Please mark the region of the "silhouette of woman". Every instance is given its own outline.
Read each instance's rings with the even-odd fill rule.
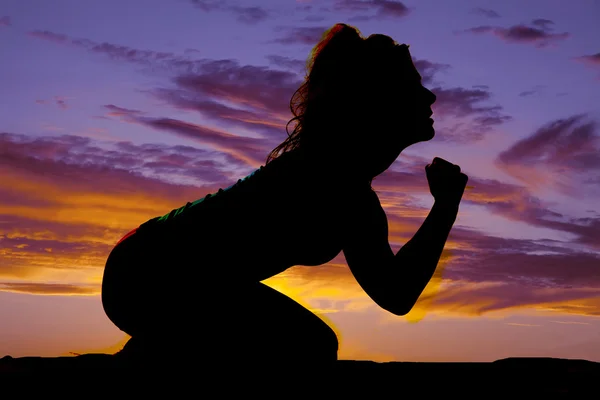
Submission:
[[[351,272],[373,301],[393,314],[403,315],[410,311],[433,274],[458,211],[467,179],[458,166],[436,157],[425,169],[435,204],[416,235],[394,255],[389,245],[387,217],[371,184],[373,179],[387,169],[407,146],[434,138],[431,106],[437,97],[421,85],[421,78],[412,61],[407,45],[397,43],[386,35],[374,34],[364,39],[355,27],[337,23],[324,34],[309,56],[305,81],[292,96],[290,105],[296,125],[292,133],[268,155],[265,165],[231,186],[148,221],[124,236],[113,249],[107,260],[103,278],[102,299],[105,312],[117,327],[132,336],[122,353],[141,354],[200,351],[204,356],[299,363],[336,361],[338,348],[338,337],[326,323],[293,300],[260,282],[295,265],[316,266],[329,262],[343,251]]]

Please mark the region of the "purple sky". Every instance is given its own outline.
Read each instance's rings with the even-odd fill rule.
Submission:
[[[266,282],[326,316],[342,337],[340,357],[385,360],[491,360],[512,355],[537,355],[600,360],[600,206],[600,42],[600,1],[568,2],[556,0],[511,1],[397,1],[375,0],[297,1],[89,0],[22,1],[5,0],[0,7],[0,104],[0,321],[0,355],[51,355],[110,348],[124,337],[103,314],[98,294],[104,262],[116,239],[143,221],[231,183],[263,164],[268,152],[285,137],[285,124],[291,117],[288,100],[302,81],[304,62],[324,31],[338,21],[354,25],[365,35],[380,32],[408,45],[426,84],[439,98],[434,107],[436,139],[409,148],[374,184],[389,217],[391,246],[396,250],[417,230],[432,203],[423,168],[436,155],[460,165],[474,188],[466,193],[440,268],[441,284],[432,283],[408,318],[395,317],[378,308],[362,293],[347,270],[342,254],[323,268],[296,267]]]

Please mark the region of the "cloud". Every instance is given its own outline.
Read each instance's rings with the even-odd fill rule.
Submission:
[[[596,213],[584,218],[572,218],[552,210],[552,204],[534,196],[528,187],[479,177],[474,173],[465,171],[469,176],[469,182],[475,189],[465,193],[462,203],[466,205],[476,205],[484,208],[491,213],[513,221],[536,227],[554,230],[568,234],[571,238],[568,246],[582,248],[594,251],[600,247],[600,216]],[[423,166],[431,161],[419,158],[405,160],[405,156],[401,156],[393,166],[374,180],[374,186],[380,197],[390,220],[394,219],[398,226],[404,225],[408,230],[402,236],[406,237],[417,222],[413,221],[406,225],[412,219],[423,220],[429,210],[423,208],[413,201],[416,195],[429,195],[429,189],[424,176]],[[557,252],[556,248],[548,248],[537,245],[539,247],[519,247],[523,252],[544,251]],[[455,232],[452,236],[461,242],[470,241],[470,235],[457,237]],[[505,242],[503,248],[508,248],[522,242]],[[481,235],[477,234],[477,240],[483,240]]]
[[[551,29],[554,24],[554,22],[550,20],[541,18],[539,19],[534,19],[531,23],[541,28],[542,30],[547,31]]]
[[[467,316],[478,316],[498,312],[508,312],[521,309],[543,309],[565,314],[600,315],[600,297],[598,286],[600,277],[599,258],[588,254],[580,254],[536,256],[516,252],[506,255],[506,243],[503,238],[495,238],[480,234],[480,238],[488,245],[483,248],[475,247],[465,251],[445,250],[447,256],[443,266],[438,266],[437,276],[430,282],[413,309],[405,318],[415,323],[427,314]],[[355,312],[377,307],[356,282],[342,257],[338,262],[316,268],[306,267],[295,267],[264,282],[312,308],[323,308],[323,303],[326,299],[328,312],[351,311]],[[527,241],[525,247],[535,247],[535,242]],[[477,243],[478,236],[473,234],[473,243]]]
[[[510,220],[536,227],[549,229],[569,234],[570,238],[569,246],[582,248],[582,246],[596,252],[600,247],[600,220],[599,216],[580,218],[572,218],[551,210],[551,203],[544,201],[533,195],[527,187],[502,182],[492,179],[485,179],[470,175],[469,182],[476,189],[465,193],[462,203],[482,206],[492,213]]]
[[[433,83],[434,75],[440,72],[445,72],[450,68],[450,64],[438,63],[423,59],[419,59],[413,58],[413,63],[419,72],[422,77],[422,85],[428,85]]]
[[[457,31],[456,34],[464,33],[481,34],[490,33],[509,43],[519,43],[532,44],[537,47],[546,47],[552,44],[566,39],[570,37],[569,32],[556,33],[552,32],[552,28],[553,22],[546,19],[536,19],[531,22],[532,27],[522,24],[514,25],[507,28],[495,26],[485,25],[467,29],[462,31]]]
[[[491,98],[491,92],[483,89],[467,89],[458,87],[454,88],[444,89],[439,87],[432,89],[436,95],[437,99],[435,105],[437,112],[444,113],[451,113],[459,117],[472,115],[478,113],[484,113],[498,110],[498,106],[480,106],[479,104]]]
[[[401,1],[387,0],[334,0],[333,7],[334,11],[349,12],[359,14],[349,19],[352,21],[365,21],[374,19],[391,18],[403,18],[409,15],[413,11]],[[366,15],[365,12],[375,12],[371,15]]]
[[[0,27],[3,26],[11,26],[12,24],[11,18],[8,16],[4,16],[0,18]]]
[[[242,141],[248,143],[252,142],[252,149],[245,147],[245,157],[253,160],[251,165],[255,165],[259,158],[265,159],[269,151],[286,138],[286,125],[292,116],[289,106],[292,95],[303,81],[298,73],[273,69],[260,66],[242,65],[232,60],[205,61],[193,74],[177,74],[172,80],[174,87],[157,88],[149,93],[177,108],[199,112],[205,118],[219,124],[225,130],[235,131],[240,129],[260,135],[261,139],[251,140],[240,136]],[[171,123],[153,126],[161,128],[174,125]],[[181,124],[176,130],[181,133]],[[234,136],[228,134],[232,141]]]
[[[305,60],[294,59],[290,57],[288,57],[277,55],[268,55],[266,57],[271,64],[278,67],[282,67],[303,75],[305,74],[306,62]]]
[[[447,141],[464,142],[476,141],[482,139],[486,133],[512,119],[512,117],[502,112],[504,107],[497,105],[484,104],[490,100],[493,94],[489,89],[481,88],[475,88],[471,89],[459,87],[445,88],[437,86],[429,89],[436,95],[437,99],[432,107],[436,121],[441,117],[442,121],[446,118],[451,119],[453,124],[441,129],[435,129],[440,133],[439,138]],[[468,121],[459,121],[463,119]]]
[[[65,110],[68,108],[67,101],[66,103],[67,98],[60,96],[53,96],[55,97],[51,100],[46,100],[40,99],[36,100],[37,105],[38,104],[47,104],[50,102],[54,103],[57,106],[61,109]]]
[[[303,81],[298,73],[248,65],[241,65],[235,60],[214,60],[206,59],[194,60],[187,57],[169,53],[140,50],[108,43],[99,44],[85,39],[73,39],[56,33],[34,31],[31,36],[59,43],[83,48],[91,52],[102,53],[114,60],[149,66],[153,69],[162,67],[170,73],[175,87],[169,88],[159,88],[148,92],[178,108],[200,112],[206,117],[217,121],[229,128],[238,127],[262,133],[270,140],[275,140],[271,144],[271,148],[286,138],[285,125],[292,116],[289,107],[290,98]],[[161,129],[174,126],[173,121],[166,123],[141,119],[142,114],[141,110],[129,110],[108,104],[108,117],[119,117],[128,122],[139,122]],[[255,166],[258,159],[257,151],[265,151],[261,158],[265,160],[268,149],[251,149],[252,155],[246,155],[245,159]],[[182,133],[181,124],[168,131]],[[184,132],[190,133],[189,125]]]
[[[209,1],[211,0],[190,0],[192,4],[193,4],[200,9],[206,12],[210,12],[216,10],[220,10],[222,7],[222,2],[217,0]]]
[[[300,44],[310,46],[314,46],[319,42],[320,42],[324,34],[330,27],[319,26],[315,27],[295,27],[279,26],[274,28],[274,31],[282,36],[272,40],[268,43],[275,43],[287,45],[292,44]]]
[[[600,70],[600,53],[598,53],[594,54],[586,55],[574,58],[574,60],[582,63],[592,68],[594,68]]]
[[[221,0],[217,1],[203,0],[190,0],[196,7],[207,13],[218,11],[230,12],[235,16],[238,22],[249,24],[255,24],[269,18],[273,14],[265,9],[265,8],[257,6],[252,6],[248,7],[230,4],[226,1]]]
[[[242,128],[261,133],[270,140],[274,140],[273,147],[286,138],[285,125],[292,117],[289,107],[290,98],[302,82],[301,76],[296,72],[277,70],[262,66],[242,65],[234,60],[191,59],[187,56],[143,50],[106,43],[99,44],[85,39],[73,39],[62,35],[49,32],[32,32],[32,36],[67,45],[75,46],[96,53],[102,53],[114,60],[148,66],[154,71],[161,68],[171,74],[174,87],[165,87],[147,91],[147,93],[166,101],[173,106],[181,109],[198,111],[208,118],[219,122],[229,128]],[[120,109],[107,107],[110,111],[107,117],[121,117],[127,122],[138,121],[130,115],[132,110]],[[135,110],[138,117],[142,115],[140,110]]]
[[[105,108],[109,110],[108,116],[115,117],[131,117],[145,114],[145,113],[139,110],[129,109],[121,107],[116,106],[112,104],[109,104],[104,106]]]
[[[238,108],[248,108],[272,114],[271,118],[275,117],[282,123],[292,117],[289,108],[289,102],[296,89],[301,85],[302,81],[297,74],[286,71],[275,70],[260,66],[243,65],[231,60],[216,60],[211,62],[207,62],[194,74],[183,74],[175,77],[174,82],[178,88],[197,95],[209,96],[213,99],[233,103]]]
[[[48,31],[35,30],[35,31],[28,32],[28,35],[37,38],[62,44],[69,42],[71,40],[65,35],[52,32]]]
[[[177,55],[173,53],[142,50],[110,43],[99,43],[87,39],[73,38],[66,35],[48,31],[35,30],[28,32],[28,35],[34,38],[44,40],[58,44],[77,47],[88,50],[92,53],[103,54],[115,61],[122,61],[169,70],[173,69],[186,70],[193,70],[196,64],[194,60],[190,59],[188,55]]]
[[[254,6],[250,7],[234,6],[230,9],[237,14],[237,18],[239,22],[250,24],[255,24],[269,18],[270,13],[261,7]]]
[[[489,18],[499,18],[500,14],[495,11],[491,9],[482,8],[478,7],[471,10],[471,13],[474,14],[480,15]]]
[[[520,98],[521,97],[527,97],[538,94],[539,95],[545,87],[542,85],[537,85],[532,88],[528,90],[523,91],[518,94]]]
[[[495,312],[507,312],[526,309],[533,309],[551,311],[563,314],[594,316],[600,316],[600,297],[596,288],[586,289],[533,289],[527,285],[498,283],[494,282],[473,284],[459,282],[449,283],[432,298],[429,304],[429,312],[443,315],[448,314],[479,316]]]
[[[262,66],[242,65],[234,60],[189,59],[185,56],[149,51],[144,51],[106,43],[102,44],[93,43],[85,39],[72,39],[56,34],[43,34],[44,38],[59,38],[60,43],[78,46],[93,52],[102,52],[114,60],[151,66],[153,70],[162,67],[171,74],[174,87],[162,87],[147,92],[177,108],[200,112],[203,116],[220,124],[225,129],[244,129],[260,133],[273,147],[286,138],[285,127],[292,116],[289,107],[290,98],[303,81],[299,72],[277,70]],[[442,137],[448,140],[464,141],[478,139],[491,128],[504,122],[510,118],[502,114],[500,106],[482,106],[478,104],[490,98],[490,92],[484,89],[438,88],[433,89],[438,96],[436,117],[453,116],[459,118],[469,117],[473,120],[467,127],[461,122],[447,128]],[[422,74],[424,84],[431,84],[435,74],[447,70],[449,65],[422,59],[414,59],[415,65]],[[313,45],[318,41],[325,28],[317,28],[319,37],[309,40]],[[293,40],[302,40],[303,35],[292,35]],[[275,62],[284,63],[282,58],[270,58]],[[113,110],[113,116],[120,111]],[[249,156],[255,160],[257,156]]]
[[[597,122],[589,119],[583,113],[566,118],[557,119],[541,127],[529,136],[518,141],[509,148],[500,153],[496,161],[496,165],[516,178],[534,187],[553,185],[564,194],[577,195],[575,189],[575,183],[582,183],[577,177],[588,177],[597,176],[600,171],[600,139]]]
[[[264,140],[233,135],[226,132],[217,130],[171,118],[139,118],[138,121],[143,124],[150,127],[175,133],[187,138],[195,140],[201,143],[209,144],[214,148],[230,155],[239,162],[242,162],[256,168],[263,164],[270,147],[264,144],[268,143]]]
[[[289,118],[271,112],[253,108],[245,109],[241,109],[223,104],[213,97],[203,96],[199,93],[184,90],[162,89],[157,89],[152,92],[157,97],[166,101],[173,106],[182,109],[195,111],[201,114],[208,120],[214,121],[227,128],[234,130],[237,128],[243,128],[255,133],[259,133],[278,142],[284,139],[285,126]],[[273,148],[276,142],[273,142]]]
[[[452,238],[464,248],[451,249],[452,259],[445,271],[446,278],[464,282],[496,282],[526,286],[532,289],[544,289],[548,288],[559,289],[600,289],[600,258],[598,254],[587,252],[571,251],[567,249],[530,240],[524,240],[501,238],[497,238],[473,232],[465,233],[459,228],[452,232]],[[600,293],[596,292],[596,296],[600,297]]]
[[[427,313],[477,316],[494,312],[536,308],[571,314],[600,315],[600,256],[592,253],[583,253],[530,240],[504,238],[489,236],[477,231],[454,227],[436,274],[407,318],[414,321],[419,320]],[[355,281],[341,254],[329,264],[317,268],[307,267],[295,267],[264,282],[307,304],[317,305],[327,299],[329,312],[344,311],[359,311],[376,306]],[[544,251],[548,254],[535,254]],[[418,228],[412,227],[412,233]]]
[[[136,145],[129,142],[105,143],[71,135],[32,137],[1,132],[0,137],[0,202],[0,281],[57,282],[73,285],[80,285],[99,282],[108,253],[119,238],[129,230],[150,218],[164,214],[173,209],[233,183],[242,173],[232,171],[224,157],[218,153],[186,146],[172,146],[153,144]]]
[[[597,54],[586,55],[579,57],[576,58],[577,60],[593,66],[600,66],[600,53],[595,53]]]
[[[294,8],[294,12],[296,16],[301,13],[312,13],[305,16],[304,15],[303,20],[309,22],[320,22],[326,19],[326,14],[331,13],[331,9],[327,7],[322,6],[317,8],[317,7],[310,4],[296,4]],[[304,2],[297,1],[297,3],[302,3]]]
[[[9,165],[26,174],[33,174],[28,179],[35,179],[36,175],[45,173],[59,180],[61,187],[76,188],[104,191],[103,182],[98,182],[99,187],[95,187],[89,180],[90,176],[98,175],[97,179],[113,174],[124,184],[114,185],[115,190],[135,182],[143,183],[145,175],[158,176],[167,171],[150,168],[147,163],[167,162],[172,164],[173,169],[170,174],[162,175],[163,180],[172,182],[176,174],[182,180],[195,178],[198,185],[214,183],[227,178],[226,164],[219,160],[220,154],[213,151],[184,146],[172,146],[151,144],[137,145],[122,141],[101,147],[89,138],[68,135],[58,136],[46,136],[37,138],[5,133],[0,133],[0,142],[3,146],[1,153]],[[207,169],[207,162],[212,163],[213,168]],[[77,165],[82,168],[74,168],[69,173],[70,167]]]
[[[96,295],[100,294],[100,285],[78,285],[49,283],[4,283],[0,282],[0,291],[40,295]]]

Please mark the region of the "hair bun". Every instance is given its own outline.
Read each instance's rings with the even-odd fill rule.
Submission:
[[[322,38],[319,42],[313,49],[307,64],[307,70],[310,71],[310,80],[314,83],[321,85],[334,85],[336,80],[345,81],[344,74],[352,75],[351,69],[356,66],[356,61],[361,59],[362,50],[361,46],[364,40],[357,28],[341,23],[337,23],[323,33]]]
[[[317,45],[315,49],[317,54],[326,49],[339,54],[349,50],[356,49],[363,40],[359,32],[356,28],[343,23],[338,23],[323,33],[321,41]]]

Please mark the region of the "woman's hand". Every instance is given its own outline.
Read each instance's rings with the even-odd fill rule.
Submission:
[[[445,160],[435,156],[432,162],[425,167],[427,177],[431,193],[437,203],[453,207],[458,207],[465,189],[468,179],[467,175],[461,172],[460,167]]]

